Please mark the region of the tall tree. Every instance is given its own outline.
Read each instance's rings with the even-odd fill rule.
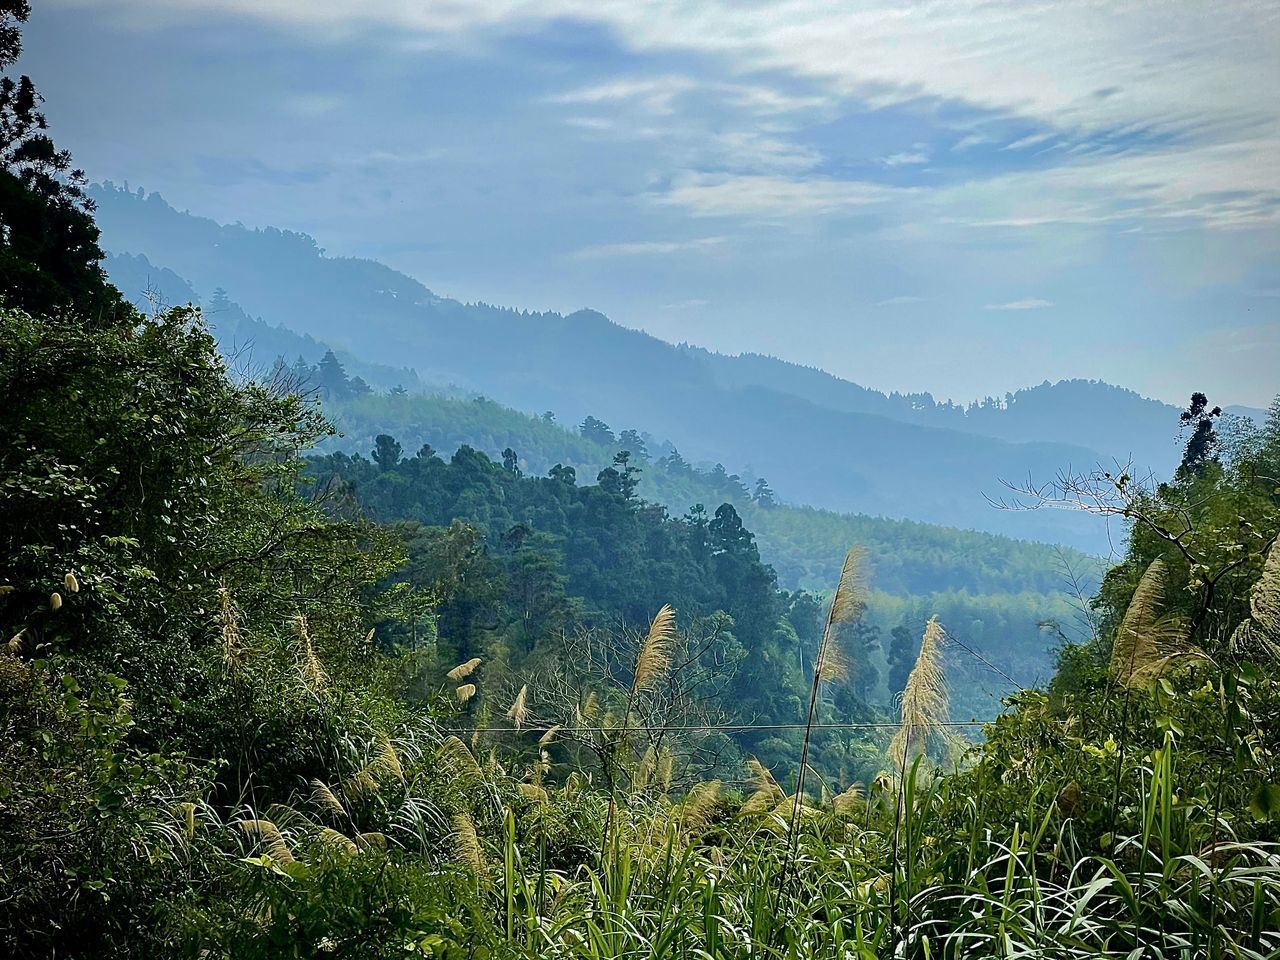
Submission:
[[[389,435],[382,434],[375,437],[375,446],[371,454],[372,458],[382,471],[389,471],[399,463],[402,453],[401,444]]]
[[[586,416],[579,428],[580,433],[586,440],[607,446],[612,446],[616,444],[616,439],[611,429],[607,424],[593,416]]]
[[[1195,392],[1192,396],[1187,409],[1182,412],[1180,419],[1184,429],[1189,428],[1190,432],[1178,472],[1179,476],[1190,476],[1202,473],[1208,463],[1215,462],[1219,442],[1214,423],[1222,412],[1220,407],[1208,408],[1207,396],[1201,392]]]
[[[40,108],[42,100],[28,76],[14,78],[6,74],[0,76],[0,279],[0,299],[35,314],[71,311],[92,323],[115,324],[131,318],[135,312],[107,280],[100,263],[104,256],[99,244],[99,231],[92,217],[93,204],[84,192],[85,176],[72,166],[69,152],[57,148],[47,132],[47,121]],[[26,22],[31,9],[27,0],[0,0],[0,71],[7,71],[21,54],[20,24]]]

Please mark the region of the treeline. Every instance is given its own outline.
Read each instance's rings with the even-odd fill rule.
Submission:
[[[930,524],[786,505],[786,490],[775,491],[765,478],[737,476],[720,465],[692,465],[670,445],[640,429],[614,430],[597,418],[587,418],[582,425],[561,425],[550,411],[540,416],[525,415],[488,399],[377,391],[369,395],[333,400],[324,405],[341,434],[321,442],[321,449],[368,455],[380,433],[394,436],[410,457],[426,444],[446,456],[465,444],[497,460],[507,448],[515,451],[522,472],[542,476],[558,464],[574,467],[588,482],[620,452],[629,452],[631,465],[640,469],[640,495],[680,516],[700,502],[707,508],[731,502],[758,539],[761,555],[777,572],[780,582],[791,588],[825,589],[837,578],[847,543],[864,543],[874,556],[876,586],[890,593],[919,595],[937,590],[965,590],[975,594],[1068,593],[1072,576],[1086,595],[1098,584],[1100,561],[1072,549]],[[309,390],[332,396],[316,372],[307,382]]]

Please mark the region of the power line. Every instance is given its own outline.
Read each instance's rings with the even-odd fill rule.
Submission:
[[[703,724],[640,726],[630,728],[635,732],[725,731],[740,732],[758,730],[780,730],[805,729],[808,724],[797,722],[778,724]],[[846,723],[813,723],[810,730],[898,729],[901,725],[896,722],[850,722]],[[973,727],[982,726],[996,721],[991,720],[948,721],[930,725],[942,727]],[[622,727],[601,727],[566,726],[563,731],[568,734],[580,732],[618,732]],[[459,735],[500,730],[507,732],[507,728],[472,728],[440,729],[442,733]],[[543,733],[552,728],[530,727],[528,732]]]

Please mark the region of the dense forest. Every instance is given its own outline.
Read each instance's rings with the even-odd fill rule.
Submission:
[[[990,510],[981,494],[1000,494],[1000,478],[1052,477],[1061,466],[1134,461],[1136,468],[1167,473],[1178,459],[1177,409],[1102,383],[1068,382],[1035,389],[1028,396],[957,407],[915,395],[890,396],[770,358],[718,356],[668,343],[585,309],[567,315],[455,301],[376,261],[330,256],[314,238],[294,231],[223,224],[177,209],[155,193],[105,183],[88,189],[97,206],[112,277],[134,302],[151,289],[173,305],[195,293],[206,308],[219,288],[249,315],[262,320],[256,366],[269,366],[280,351],[292,362],[297,354],[280,343],[282,327],[368,366],[352,372],[374,386],[375,369],[412,367],[419,382],[451,394],[482,395],[526,413],[551,410],[568,426],[591,416],[619,427],[625,423],[674,444],[690,463],[724,463],[731,473],[763,475],[792,501],[832,510],[918,520],[1070,545],[1095,554],[1110,546],[1099,525],[1067,511],[1015,513]],[[301,350],[310,365],[322,356]]]
[[[1280,950],[1280,399],[1261,424],[1229,423],[1198,393],[1180,417],[1187,445],[1168,482],[1148,485],[1125,472],[1068,473],[1027,496],[1115,519],[1128,532],[1126,551],[1082,610],[1084,636],[1062,642],[1051,680],[1007,695],[1001,715],[977,726],[956,715],[950,689],[956,659],[979,656],[955,610],[873,593],[882,547],[852,544],[826,592],[782,591],[733,499],[676,514],[641,493],[640,451],[619,451],[590,478],[565,463],[531,471],[513,447],[496,461],[471,447],[407,449],[388,431],[359,453],[318,449],[336,429],[280,369],[253,378],[231,368],[198,308],[138,312],[105,277],[93,207],[68,156],[54,146],[31,81],[10,75],[28,5],[0,0],[0,437],[0,950],[12,957],[654,958],[1275,957]],[[767,483],[750,492],[756,519],[771,515]],[[888,640],[871,614],[884,603]]]

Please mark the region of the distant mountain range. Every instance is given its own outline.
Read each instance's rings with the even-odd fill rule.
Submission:
[[[782,500],[835,510],[906,518],[1064,543],[1088,550],[1103,550],[1106,534],[1094,519],[1062,512],[1012,513],[993,509],[983,495],[999,494],[1002,480],[1049,479],[1059,471],[1132,460],[1139,467],[1167,476],[1180,452],[1177,408],[1092,380],[1045,384],[965,408],[922,394],[882,394],[815,369],[755,354],[729,356],[686,345],[677,346],[616,324],[597,312],[537,313],[441,298],[417,281],[374,261],[327,256],[311,237],[295,232],[230,225],[178,211],[158,196],[105,185],[92,189],[111,278],[134,300],[149,290],[163,301],[208,303],[223,289],[212,317],[224,350],[265,368],[278,355],[314,360],[331,347],[369,384],[485,395],[522,411],[553,411],[563,423],[594,415],[618,429],[635,428],[673,444],[690,462],[719,463],[744,474],[767,477]]]

